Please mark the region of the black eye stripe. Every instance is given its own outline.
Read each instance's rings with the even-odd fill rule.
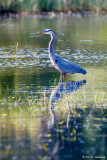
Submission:
[[[54,31],[50,29],[47,29],[43,31],[46,32],[50,32],[50,31],[54,33],[55,35],[55,32]]]
[[[46,30],[46,32],[53,31],[51,30]]]

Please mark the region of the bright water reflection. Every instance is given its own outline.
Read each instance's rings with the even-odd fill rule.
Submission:
[[[107,51],[106,47],[107,41],[107,23],[105,20],[105,16],[101,17],[82,17],[78,18],[70,17],[57,17],[53,19],[45,18],[46,19],[34,17],[11,19],[4,19],[0,20],[0,109],[0,159],[13,160],[25,160],[54,159],[60,160],[67,159],[73,160],[90,159],[94,160],[96,156],[105,158],[107,155],[106,135],[107,131],[107,73]],[[87,70],[87,76],[79,75],[67,75],[67,81],[63,83],[60,82],[60,73],[51,66],[48,54],[48,44],[50,37],[43,35],[30,34],[43,29],[44,28],[51,28],[56,31],[57,35],[54,47],[55,52],[62,57],[77,63],[82,67]],[[17,49],[16,47],[17,41],[18,43]]]

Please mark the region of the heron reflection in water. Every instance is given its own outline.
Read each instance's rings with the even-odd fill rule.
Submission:
[[[62,80],[62,81],[66,81],[65,80],[66,73],[74,74],[75,73],[80,73],[85,75],[86,73],[86,71],[78,65],[75,63],[69,61],[58,56],[54,54],[53,48],[53,44],[55,40],[55,33],[50,29],[46,29],[46,30],[39,32],[36,33],[48,34],[51,35],[51,39],[49,45],[49,56],[52,64],[55,68],[61,72]]]
[[[81,81],[73,81],[63,82],[56,86],[52,91],[50,97],[50,107],[51,121],[49,121],[49,127],[53,127],[54,123],[55,125],[56,119],[55,115],[54,106],[55,102],[60,98],[63,98],[63,95],[66,95],[78,90],[79,88],[86,84],[86,80],[85,79]]]

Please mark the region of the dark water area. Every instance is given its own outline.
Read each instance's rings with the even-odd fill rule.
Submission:
[[[84,160],[107,159],[107,79],[107,27],[106,16],[74,17],[59,16],[54,18],[46,17],[35,17],[27,17],[0,19],[0,160],[67,160]],[[51,64],[48,53],[48,44],[50,39],[50,35],[40,35],[35,33],[46,28],[50,28],[54,30],[56,34],[56,40],[54,44],[54,52],[61,57],[69,60],[78,64],[87,71],[86,75],[75,74],[66,76],[66,82],[61,83],[60,74]]]

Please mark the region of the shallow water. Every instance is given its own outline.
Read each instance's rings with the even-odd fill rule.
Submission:
[[[60,17],[51,18],[47,17],[30,17],[11,19],[1,19],[0,22],[0,109],[0,159],[5,160],[29,160],[54,159],[59,160],[68,159],[72,160],[91,159],[107,159],[107,146],[106,142],[107,136],[107,67],[107,27],[106,16],[96,17],[97,16],[87,17]],[[66,82],[61,83],[60,78],[60,73],[55,69],[51,65],[48,54],[48,45],[50,38],[48,35],[43,35],[35,34],[36,32],[44,29],[45,28],[52,28],[56,33],[56,40],[54,44],[54,49],[55,53],[62,57],[74,62],[78,64],[87,71],[87,75],[67,75]]]

